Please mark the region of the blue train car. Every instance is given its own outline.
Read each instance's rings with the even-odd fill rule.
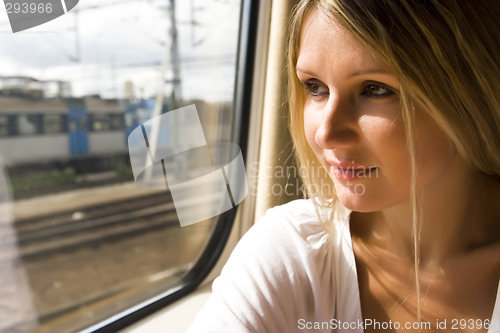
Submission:
[[[88,154],[88,119],[84,101],[82,100],[74,99],[72,100],[68,100],[68,112],[67,116],[69,140],[70,156],[84,156]]]

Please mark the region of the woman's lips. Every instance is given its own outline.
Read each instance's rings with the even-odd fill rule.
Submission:
[[[337,179],[346,181],[358,179],[369,178],[376,178],[376,173],[378,176],[377,167],[355,168],[346,168],[332,167],[333,175]]]
[[[334,177],[340,180],[346,181],[367,178],[377,178],[378,174],[378,167],[374,166],[365,166],[356,164],[337,161],[333,161],[327,160],[327,161],[332,167],[332,172]]]

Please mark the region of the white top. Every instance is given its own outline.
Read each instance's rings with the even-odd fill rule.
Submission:
[[[357,274],[349,227],[349,210],[338,204],[333,212],[336,230],[334,235],[330,235],[324,231],[318,219],[311,200],[296,200],[287,204],[269,209],[263,218],[247,232],[237,245],[220,275],[213,283],[213,293],[203,308],[198,314],[188,333],[212,332],[216,333],[263,332],[363,332],[363,321],[360,304]],[[492,318],[497,321],[494,330],[492,325],[488,333],[500,333],[500,288]],[[448,330],[452,326],[448,323]]]

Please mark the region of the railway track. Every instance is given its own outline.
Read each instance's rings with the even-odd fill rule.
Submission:
[[[87,207],[76,212],[68,211],[55,214],[22,220],[15,223],[20,254],[23,259],[31,258],[51,252],[61,251],[98,242],[107,239],[125,236],[129,234],[137,233],[159,228],[175,226],[178,221],[173,201],[169,191],[162,194],[147,195],[126,200],[112,202],[95,206]]]
[[[175,284],[180,277],[191,269],[196,258],[184,257],[173,238],[185,241],[190,239],[190,232],[173,229],[179,225],[173,200],[169,190],[82,208],[77,211],[71,210],[15,221],[14,226],[18,245],[15,252],[0,254],[0,261],[8,260],[18,255],[24,262],[34,291],[40,304],[38,311],[39,320],[44,323],[74,316],[73,312],[86,311],[94,307],[106,307],[110,299],[118,297],[127,299],[132,303],[140,302],[148,295],[154,296]],[[122,271],[127,267],[118,267],[111,262],[118,260],[125,263],[123,253],[141,243],[147,250],[144,256],[134,255],[126,263],[132,267],[141,267],[135,275]],[[156,259],[153,265],[143,265],[151,258],[147,255],[165,251],[161,260]],[[206,198],[189,200],[194,207],[201,207]],[[90,262],[86,256],[90,247],[97,256]],[[167,240],[163,243],[156,243],[154,235],[160,235]],[[93,269],[80,269],[90,264],[94,265]],[[198,231],[191,234],[197,237],[205,230]],[[108,251],[116,246],[115,252]],[[177,236],[169,239],[171,233]],[[56,282],[60,289],[54,289]],[[50,265],[55,260],[58,265]],[[43,269],[46,264],[51,269]]]

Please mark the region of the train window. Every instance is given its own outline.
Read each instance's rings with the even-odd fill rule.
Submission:
[[[74,132],[78,130],[78,124],[76,120],[74,119],[70,119],[69,122],[69,126],[68,124],[69,130],[70,132]]]
[[[17,117],[16,115],[9,115],[7,116],[8,130],[8,135],[10,136],[14,136],[18,134]]]
[[[100,115],[93,114],[90,119],[91,119],[90,123],[91,123],[90,127],[92,131],[105,131],[110,129],[109,115]]]
[[[25,32],[0,34],[0,102],[3,114],[0,118],[0,205],[10,197],[8,214],[0,213],[0,222],[8,228],[0,228],[0,258],[4,261],[3,250],[8,245],[8,260],[0,264],[0,331],[59,333],[89,330],[148,306],[185,289],[188,280],[198,276],[217,259],[210,256],[224,246],[215,236],[228,232],[232,220],[221,220],[218,216],[181,228],[172,195],[168,189],[141,188],[135,181],[130,159],[127,139],[131,131],[155,116],[194,104],[207,142],[233,141],[237,115],[234,101],[242,2],[238,0],[176,1],[153,0],[143,1],[86,0],[56,19]],[[174,128],[171,133],[162,133],[157,139],[180,143],[186,134]],[[200,209],[199,197],[182,203]],[[5,17],[0,26],[5,30],[9,23]]]
[[[125,126],[129,127],[133,127],[133,126],[136,121],[136,117],[134,117],[134,115],[130,113],[126,113],[124,118],[125,124]]]
[[[4,136],[8,135],[9,131],[8,130],[8,117],[6,116],[0,116],[0,136]]]
[[[110,115],[109,116],[109,125],[110,129],[115,130],[119,130],[124,128],[124,116],[121,114],[112,114]]]
[[[60,115],[44,115],[43,118],[43,132],[46,134],[50,134],[61,133],[65,131],[64,120],[64,116]]]
[[[81,131],[87,131],[88,129],[88,118],[86,117],[82,117],[79,119],[78,126],[79,124],[78,130]]]
[[[18,134],[21,135],[33,135],[39,133],[40,123],[40,119],[41,118],[36,115],[19,115],[17,118]]]

